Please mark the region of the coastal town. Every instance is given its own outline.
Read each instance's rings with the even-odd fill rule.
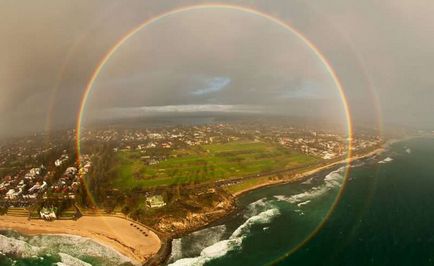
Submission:
[[[247,139],[256,142],[275,144],[283,148],[300,152],[326,161],[343,157],[348,151],[348,139],[335,133],[301,128],[277,126],[264,128],[259,128],[255,126],[244,126],[219,123],[217,124],[186,127],[174,127],[147,129],[107,129],[83,130],[81,142],[83,147],[97,143],[111,143],[113,152],[128,151],[139,151],[142,164],[150,166],[156,165],[172,156],[174,150],[203,145],[234,142]],[[2,206],[26,207],[33,204],[53,198],[75,200],[84,179],[92,165],[92,154],[80,154],[78,161],[70,150],[62,150],[56,157],[52,157],[53,151],[59,150],[60,142],[74,143],[75,133],[72,129],[57,142],[50,142],[40,149],[36,149],[33,144],[43,136],[38,136],[0,146],[1,159],[0,168],[4,174],[1,175],[0,192]],[[361,151],[376,147],[382,143],[382,139],[376,136],[362,136],[352,140],[353,144],[351,148],[353,152]],[[159,195],[147,199],[148,205],[153,206],[165,206]],[[45,161],[46,165],[31,165],[32,161],[36,163],[44,156],[54,159],[54,161]],[[20,167],[11,166],[12,159]]]
[[[384,145],[384,140],[372,133],[360,133],[350,140],[345,134],[329,130],[322,130],[279,123],[262,124],[254,123],[213,123],[213,124],[136,128],[103,128],[83,129],[80,136],[80,153],[76,147],[76,130],[68,130],[49,135],[42,134],[3,142],[0,147],[0,203],[1,213],[9,217],[31,219],[35,221],[66,221],[71,220],[82,221],[84,217],[110,217],[127,221],[131,228],[140,228],[145,237],[166,239],[187,232],[223,217],[234,210],[236,203],[235,196],[255,188],[280,182],[289,182],[302,173],[336,164],[345,160],[349,152],[361,155],[374,151]],[[148,260],[149,255],[138,257]],[[175,169],[186,169],[182,173]],[[109,241],[110,237],[102,240]]]

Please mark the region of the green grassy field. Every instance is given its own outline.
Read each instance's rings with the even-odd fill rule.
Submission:
[[[250,178],[243,181],[239,183],[234,184],[226,187],[225,190],[232,194],[237,193],[256,186],[267,183],[270,179],[269,176],[259,176],[261,177]]]
[[[117,153],[117,162],[113,169],[115,174],[112,185],[123,190],[132,189],[136,187],[147,187],[176,184],[195,183],[219,180],[269,172],[275,170],[292,168],[315,163],[319,159],[296,152],[287,150],[275,145],[257,142],[244,142],[240,141],[224,144],[215,144],[192,147],[187,150],[177,150],[173,151],[170,158],[156,165],[148,166],[139,158],[143,155],[139,152],[133,151],[123,151]]]

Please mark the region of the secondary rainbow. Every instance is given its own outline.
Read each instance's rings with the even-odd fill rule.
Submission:
[[[76,129],[76,146],[78,158],[80,154],[80,143],[82,123],[87,101],[90,93],[98,76],[112,56],[121,46],[142,29],[163,19],[178,14],[194,10],[216,9],[227,10],[234,10],[258,16],[272,22],[281,27],[286,29],[290,33],[297,37],[301,41],[310,49],[319,60],[331,77],[340,95],[345,113],[346,125],[346,129],[348,137],[348,149],[346,162],[349,164],[351,157],[352,138],[353,134],[350,110],[348,104],[346,96],[342,85],[337,76],[335,71],[324,55],[320,51],[312,42],[301,33],[290,25],[283,21],[275,17],[252,8],[235,5],[223,4],[198,4],[174,9],[150,18],[146,20],[142,23],[129,31],[114,44],[102,58],[93,72],[84,90],[82,97],[77,120]],[[340,193],[337,197],[329,213],[324,221],[328,218],[339,200],[345,185],[343,185]],[[312,232],[312,235],[292,250],[296,250],[309,240],[322,226],[323,222],[317,229]],[[345,176],[348,176],[350,167],[346,167]]]

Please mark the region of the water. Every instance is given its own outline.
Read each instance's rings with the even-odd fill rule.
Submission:
[[[382,155],[359,162],[352,168],[346,188],[333,213],[313,238],[289,256],[285,256],[311,235],[314,230],[323,222],[343,183],[343,167],[331,173],[321,173],[302,183],[277,186],[254,191],[240,198],[241,211],[216,225],[174,241],[172,256],[169,262],[174,265],[261,265],[273,263],[280,265],[434,265],[434,188],[434,139],[422,138],[395,143]]]
[[[47,235],[29,236],[18,233],[14,231],[0,231],[0,265],[75,265],[79,266],[98,265],[132,265],[129,259],[110,248],[83,237],[67,235]]]
[[[425,138],[396,143],[386,152],[380,156],[359,162],[352,168],[346,188],[333,213],[313,238],[289,256],[283,257],[309,237],[314,230],[324,221],[343,183],[343,168],[317,174],[303,183],[282,185],[257,190],[240,197],[240,211],[218,223],[174,241],[170,263],[177,265],[263,265],[274,263],[283,265],[434,265],[434,161],[434,139]],[[5,230],[0,236],[0,250],[5,254],[5,249],[18,241],[21,245],[14,246],[15,254],[0,255],[0,265],[50,265],[61,262],[69,266],[68,260],[78,259],[75,265],[118,265],[124,262],[114,251],[87,239],[56,236],[29,237]],[[75,241],[84,241],[77,245]]]

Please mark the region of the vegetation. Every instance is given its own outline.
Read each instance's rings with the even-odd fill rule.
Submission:
[[[269,182],[271,177],[267,176],[260,176],[262,177],[253,178],[245,180],[239,183],[234,184],[227,187],[226,190],[227,191],[232,194],[234,194],[238,192],[244,191],[246,190],[257,186]]]
[[[116,154],[116,159],[112,171],[113,177],[112,182],[112,186],[123,190],[130,190],[135,188],[152,187],[165,185],[190,184],[234,178],[260,174],[282,169],[289,169],[302,166],[316,162],[319,159],[297,152],[288,150],[278,146],[259,142],[242,141],[222,144],[214,144],[198,146],[194,146],[187,149],[176,150],[171,153],[168,158],[154,165],[147,165],[143,154],[139,151],[121,151]]]
[[[80,190],[80,195],[78,198],[78,202],[80,206],[90,207],[94,207],[96,204],[100,203],[104,204],[106,200],[111,201],[110,194],[113,192],[111,187],[106,185],[111,177],[111,168],[114,163],[114,154],[112,150],[112,146],[108,145],[93,145],[92,150],[88,151],[91,154],[93,154],[92,159],[92,166],[89,173],[84,177],[84,186]]]

